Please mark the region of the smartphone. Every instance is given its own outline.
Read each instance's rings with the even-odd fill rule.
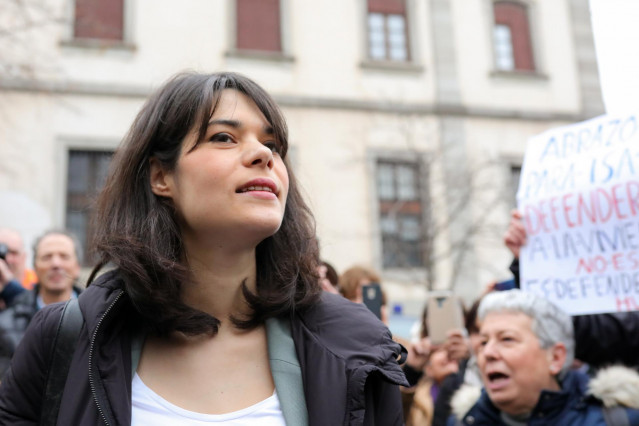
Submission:
[[[363,302],[366,307],[371,311],[381,320],[382,294],[381,287],[379,283],[370,283],[362,286],[362,292]]]
[[[456,295],[449,291],[435,291],[430,293],[427,303],[427,322],[429,337],[431,344],[441,344],[445,342],[449,331],[455,329],[464,329],[464,321],[462,307],[459,299]]]
[[[515,283],[514,279],[511,279],[499,282],[494,285],[494,290],[497,291],[503,291],[513,289],[515,288]]]

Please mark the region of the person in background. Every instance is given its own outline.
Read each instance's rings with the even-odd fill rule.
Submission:
[[[476,356],[480,345],[479,324],[477,317],[478,308],[481,301],[481,296],[471,306],[466,313],[464,319],[467,332],[469,337],[466,339],[456,330],[450,333],[448,341],[443,346],[449,350],[449,357],[459,360],[459,368],[457,373],[447,376],[441,384],[439,393],[435,403],[433,421],[433,426],[445,426],[451,413],[451,408],[450,404],[453,394],[464,384],[481,388],[482,383]]]
[[[22,339],[26,330],[34,315],[44,306],[76,298],[83,291],[75,285],[80,272],[80,256],[81,250],[77,238],[69,232],[64,230],[52,230],[46,232],[35,241],[34,248],[34,265],[36,273],[40,279],[33,289],[19,294],[8,308],[0,313],[0,330],[4,331],[5,346],[7,339],[11,344],[4,355],[13,354],[18,344]]]
[[[377,272],[370,268],[362,266],[353,266],[342,273],[339,278],[339,292],[347,299],[353,302],[363,304],[363,287],[369,284],[375,283],[379,284],[382,290],[382,296],[381,319],[384,324],[389,325],[389,320],[386,302],[386,295],[382,285],[380,276]]]
[[[329,263],[325,261],[321,261],[318,267],[318,272],[320,280],[320,284],[323,290],[335,294],[339,294],[338,288],[339,286],[339,277],[334,267]]]
[[[429,329],[427,320],[428,312],[428,305],[426,304],[422,312],[419,336],[410,341],[407,360],[403,368],[411,387],[402,389],[402,394],[407,426],[430,426],[434,419],[434,409],[435,403],[439,398],[441,387],[449,377],[458,373],[459,369],[458,359],[451,358],[449,350],[450,344],[432,344],[429,338]]]
[[[406,426],[428,426],[432,424],[434,416],[434,406],[435,402],[439,397],[441,386],[447,377],[456,374],[459,370],[459,365],[457,361],[450,358],[447,350],[442,346],[436,346],[431,348],[425,364],[423,368],[423,376],[417,384],[414,390],[412,401],[406,420]]]
[[[356,303],[362,303],[362,286],[372,283],[381,283],[381,278],[377,272],[370,268],[362,266],[352,266],[342,273],[339,278],[339,291],[344,297]]]
[[[32,289],[39,280],[35,271],[26,267],[26,253],[24,243],[22,237],[18,231],[8,228],[0,228],[0,244],[4,243],[8,249],[5,261],[11,272],[15,280],[19,282],[21,286],[28,290]]]
[[[573,327],[570,316],[548,300],[534,294],[516,289],[491,293],[484,297],[479,305],[480,339],[477,360],[484,387],[480,394],[477,388],[463,387],[452,397],[453,414],[448,421],[448,425],[482,425],[509,426],[516,425],[581,426],[606,425],[606,415],[623,416],[629,425],[639,425],[639,374],[627,368],[617,366],[603,372],[596,378],[591,380],[587,375],[571,369],[574,353]]]
[[[37,276],[33,270],[26,268],[26,253],[22,237],[18,231],[8,228],[0,228],[0,310],[11,304],[16,296],[24,291],[23,289],[32,289],[37,280]]]
[[[633,368],[639,370],[639,311],[573,316],[572,319],[576,341],[575,358],[581,362],[587,363],[590,368],[595,370],[607,365],[620,363]],[[504,235],[504,242],[514,256],[510,268],[514,276],[515,285],[518,289],[520,285],[519,268],[519,255],[521,247],[526,244],[526,233],[521,214],[518,210],[513,210],[509,226]]]

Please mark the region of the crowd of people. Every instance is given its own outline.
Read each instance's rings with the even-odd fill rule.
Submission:
[[[519,289],[518,261],[519,249],[526,242],[520,212],[514,211],[511,223],[503,239],[513,254],[514,289],[501,289],[494,283],[487,285],[480,297],[467,309],[463,307],[465,319],[463,329],[450,328],[445,343],[434,344],[430,341],[426,305],[416,335],[411,341],[395,338],[408,348],[407,361],[402,366],[409,385],[401,387],[404,424],[408,426],[505,425],[639,425],[639,312],[631,312],[576,316],[572,317],[548,300]],[[347,269],[334,281],[323,287],[325,291],[336,292],[356,303],[363,303],[362,294],[368,284],[381,282],[380,274],[370,268],[358,265]],[[336,271],[330,264],[323,262],[322,270]],[[388,324],[387,314],[382,320]]]
[[[185,73],[172,78],[146,102],[115,155],[107,180],[96,206],[94,250],[100,259],[85,287],[78,282],[82,250],[76,238],[66,230],[47,230],[33,245],[34,271],[26,268],[26,251],[18,231],[0,228],[0,243],[7,247],[0,259],[0,424],[130,425],[155,424],[356,425],[639,425],[639,312],[570,316],[550,301],[518,289],[502,290],[492,285],[464,312],[464,325],[450,329],[444,342],[432,341],[425,308],[417,335],[407,340],[390,335],[387,301],[380,273],[360,264],[338,272],[332,264],[321,259],[311,213],[301,195],[287,158],[288,140],[286,121],[271,96],[252,80],[234,73],[201,74]],[[69,331],[63,317],[77,305],[83,319],[74,342],[63,355],[74,362],[59,386],[53,411],[49,399],[52,358],[59,349],[58,336]],[[518,288],[518,255],[527,238],[520,213],[514,212],[504,239],[514,258],[511,268]]]
[[[492,282],[467,311],[464,330],[450,329],[448,340],[442,345],[430,345],[425,314],[420,338],[409,346],[409,356],[404,368],[411,386],[403,392],[413,397],[405,407],[406,424],[410,426],[429,425],[639,425],[639,312],[627,312],[571,316],[547,299],[519,289],[519,253],[527,238],[520,212],[513,211],[510,224],[504,236],[504,242],[514,256],[510,267],[514,277],[514,289],[501,289]],[[432,371],[434,365],[443,365],[436,356],[443,351],[453,363],[444,380]],[[432,391],[424,398],[420,390],[426,382]]]

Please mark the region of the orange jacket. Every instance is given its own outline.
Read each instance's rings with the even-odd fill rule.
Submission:
[[[33,289],[34,285],[38,282],[38,278],[34,270],[29,269],[25,269],[21,283],[22,287],[23,287],[28,290],[29,290]]]

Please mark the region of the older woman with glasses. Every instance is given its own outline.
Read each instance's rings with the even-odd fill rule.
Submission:
[[[639,376],[634,371],[620,367],[614,367],[599,374],[596,379],[590,380],[588,376],[571,369],[574,357],[574,339],[571,318],[562,310],[547,300],[528,292],[512,290],[488,294],[480,303],[479,314],[481,343],[478,350],[477,359],[484,387],[479,395],[464,387],[455,396],[452,403],[454,415],[449,420],[449,425],[597,425],[616,424],[639,425]]]

